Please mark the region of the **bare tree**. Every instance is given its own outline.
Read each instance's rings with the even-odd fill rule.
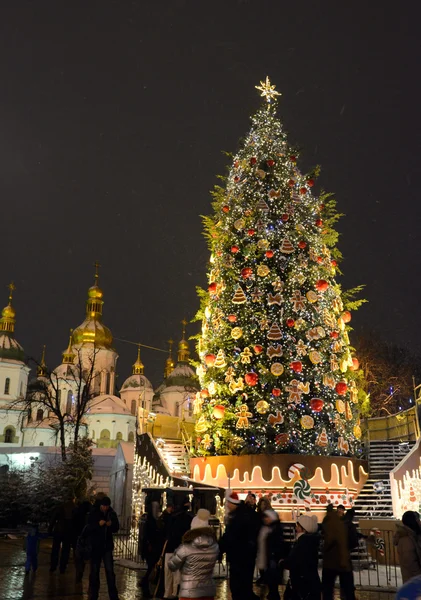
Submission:
[[[14,410],[20,410],[21,414],[20,419],[22,424],[35,409],[42,409],[47,412],[47,418],[52,420],[51,427],[56,430],[61,449],[61,456],[63,461],[67,459],[66,446],[66,435],[68,435],[74,447],[77,447],[81,431],[84,425],[84,419],[95,393],[95,384],[100,375],[95,369],[96,358],[98,351],[94,346],[91,355],[83,354],[81,349],[63,356],[63,363],[51,372],[44,364],[32,359],[28,362],[37,366],[37,377],[29,382],[26,396],[13,401],[8,407]],[[71,403],[62,397],[62,390],[71,388]]]

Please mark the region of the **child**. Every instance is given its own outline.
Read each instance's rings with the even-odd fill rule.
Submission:
[[[38,524],[34,523],[29,523],[29,529],[27,534],[25,538],[24,548],[26,551],[26,556],[25,571],[28,575],[32,567],[34,574],[37,570],[38,566],[38,555],[39,549],[40,539],[47,537],[48,534],[41,534],[38,528]]]
[[[216,591],[213,579],[213,571],[219,553],[219,549],[213,528],[209,527],[210,512],[205,509],[200,509],[192,521],[190,531],[184,534],[181,545],[176,549],[168,564],[171,571],[181,570],[181,578],[179,596],[180,600],[189,599],[213,600]]]

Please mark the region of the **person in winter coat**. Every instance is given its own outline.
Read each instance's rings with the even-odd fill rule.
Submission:
[[[119,600],[116,586],[114,569],[113,564],[113,551],[114,545],[113,538],[113,534],[118,532],[119,528],[119,522],[116,514],[112,508],[110,498],[105,496],[100,501],[99,508],[94,506],[88,517],[88,523],[87,532],[90,537],[92,547],[91,568],[89,582],[89,600],[98,600],[100,585],[100,570],[101,564],[103,561],[106,575],[109,596],[110,600]]]
[[[182,542],[183,535],[190,529],[193,517],[190,511],[191,505],[187,496],[183,502],[181,509],[174,513],[173,517],[168,525],[169,529],[165,550],[165,567],[164,571],[165,585],[164,597],[167,599],[176,598],[180,579],[180,573],[172,571],[169,567],[169,562],[174,552]]]
[[[321,596],[321,584],[318,572],[318,554],[320,539],[318,532],[318,524],[317,519],[314,515],[304,514],[298,518],[296,525],[296,540],[288,557],[283,562],[283,567],[289,570],[290,574],[290,583],[293,597],[302,600],[320,600]]]
[[[337,576],[339,577],[341,590],[344,600],[355,600],[355,592],[353,580],[351,560],[348,542],[348,534],[347,525],[340,517],[337,511],[330,505],[327,510],[322,526],[324,543],[323,548],[323,559],[322,586],[323,600],[333,600],[334,587]]]
[[[148,512],[146,520],[143,527],[140,548],[140,552],[142,559],[146,561],[147,565],[147,570],[139,584],[143,591],[143,596],[146,597],[150,595],[149,582],[149,578],[156,564],[160,558],[164,545],[166,536],[165,523],[162,519],[163,515],[159,516],[159,504],[155,500],[152,504]]]
[[[59,563],[60,573],[65,573],[69,558],[71,546],[74,540],[73,531],[73,521],[75,506],[75,499],[72,497],[57,507],[52,516],[49,528],[49,533],[53,535],[53,540],[50,563],[50,572],[55,572]]]
[[[216,589],[213,577],[213,571],[219,553],[219,549],[213,528],[209,527],[210,512],[205,509],[199,509],[197,515],[192,519],[190,531],[186,532],[182,539],[182,543],[173,554],[168,564],[169,568],[173,571],[180,570],[181,574],[179,600],[205,598],[209,600],[214,598]]]
[[[253,600],[259,597],[253,591],[253,578],[257,547],[257,533],[258,533],[252,513],[239,498],[237,492],[231,492],[226,499],[228,511],[228,520],[225,532],[219,543],[221,555],[226,554],[230,567],[229,583],[232,597],[232,600]]]
[[[421,527],[419,514],[413,511],[406,511],[402,517],[402,521],[396,524],[396,532],[394,538],[394,543],[397,548],[403,583],[416,576],[421,574]]]
[[[285,546],[279,518],[276,512],[272,510],[266,510],[263,514],[263,525],[260,529],[257,540],[257,552],[256,565],[261,575],[261,583],[268,585],[268,592],[267,600],[280,600],[279,590],[279,586],[281,582],[281,570],[279,564],[280,560],[285,557]]]
[[[33,573],[36,573],[38,566],[38,557],[40,542],[41,539],[45,539],[49,534],[43,534],[39,532],[38,523],[30,523],[28,531],[25,538],[24,547],[26,553],[25,572],[27,576],[32,568]]]

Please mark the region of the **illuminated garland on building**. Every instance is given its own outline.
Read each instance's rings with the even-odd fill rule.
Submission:
[[[358,367],[350,352],[348,332],[351,313],[344,309],[340,288],[335,279],[341,254],[335,247],[339,235],[332,227],[339,217],[334,199],[328,194],[317,197],[311,193],[317,172],[303,176],[297,167],[297,151],[289,146],[282,126],[276,115],[276,92],[268,79],[258,87],[266,101],[252,120],[252,127],[240,150],[234,159],[224,188],[219,187],[214,191],[213,215],[204,219],[205,229],[211,252],[207,291],[201,291],[202,333],[197,347],[201,361],[197,370],[202,388],[195,399],[196,429],[199,455],[264,452],[294,452],[306,454],[349,455],[358,453],[361,434],[358,411],[358,392],[352,372]]]

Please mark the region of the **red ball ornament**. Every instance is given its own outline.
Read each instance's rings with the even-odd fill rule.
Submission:
[[[209,284],[208,289],[209,293],[213,294],[216,293],[217,287],[217,283],[215,282],[213,282]]]
[[[330,333],[330,337],[334,339],[337,339],[339,336],[339,332],[335,331],[333,331]]]
[[[291,328],[294,327],[295,324],[295,320],[292,318],[288,318],[286,322],[287,326]]]
[[[315,183],[314,179],[311,178],[307,180],[307,184],[309,187],[313,187],[315,184]]]
[[[236,175],[234,178],[234,182],[238,182],[240,181],[240,177]]]
[[[241,276],[245,279],[247,279],[251,277],[253,273],[252,268],[248,267],[244,267],[241,272]]]
[[[319,207],[320,210],[323,210],[325,208],[325,204],[323,203],[321,203]]]
[[[250,373],[246,373],[244,379],[245,379],[245,383],[250,386],[255,386],[258,382],[258,374],[253,372],[248,372]]]
[[[279,388],[273,388],[272,391],[272,395],[276,397],[279,397],[281,394],[281,389]]]
[[[322,219],[318,218],[315,222],[316,226],[320,227],[324,224],[323,223]]]
[[[239,252],[239,247],[235,245],[231,247],[231,253],[234,253],[235,254]]]
[[[251,157],[250,162],[250,163],[252,166],[256,164],[257,162],[257,158],[255,157]]]
[[[350,322],[352,317],[351,318],[351,313],[348,311],[344,311],[341,316],[342,320],[344,323],[348,323]]]
[[[318,258],[317,256],[317,261],[319,264],[323,262],[323,259],[320,255]]]
[[[272,250],[268,250],[265,252],[265,256],[268,258],[272,258],[274,256],[274,252]]]
[[[304,241],[303,240],[299,241],[298,245],[300,249],[305,249],[307,245],[308,244]]]
[[[234,167],[237,168],[238,168],[239,165],[239,161],[238,160],[234,162]]]
[[[294,163],[295,163],[297,159],[295,155],[291,155],[290,157],[290,161]]]
[[[267,160],[267,164],[269,167],[273,167],[275,163],[276,162],[272,159],[268,159],[270,160]]]
[[[334,268],[336,268],[338,263],[337,262],[336,260],[331,260],[331,266]]]
[[[353,358],[352,359],[352,367],[349,368],[353,371],[355,371],[359,369],[359,360],[355,357]]]
[[[200,393],[201,397],[205,398],[208,397],[209,397],[209,391],[206,389],[202,389]]]
[[[312,411],[317,413],[321,411],[322,410],[324,405],[324,401],[322,399],[314,398],[312,400],[311,398],[310,406]]]
[[[249,236],[253,236],[255,234],[255,230],[253,229],[249,229],[247,232]]]
[[[347,393],[348,387],[346,383],[344,382],[338,382],[335,387],[335,389],[338,395],[344,395]]]
[[[230,314],[229,316],[228,314],[228,318],[227,316],[229,322],[233,323],[237,321],[237,316],[234,314]]]
[[[223,418],[224,416],[225,411],[225,407],[222,405],[215,405],[213,409],[213,415],[215,419],[219,420]]]
[[[258,344],[254,346],[254,350],[256,354],[261,354],[259,353],[263,352],[264,348],[262,345],[258,345]]]
[[[305,187],[301,187],[300,190],[300,194],[303,195],[307,193],[307,188]]]
[[[222,209],[224,213],[228,213],[229,211],[230,210],[228,205],[224,205]]]
[[[323,292],[327,290],[329,286],[329,284],[326,280],[322,279],[321,279],[316,282],[315,287],[318,291]]]
[[[213,366],[216,360],[216,355],[214,354],[209,354],[205,356],[205,362],[207,366]]]
[[[291,178],[288,182],[288,186],[292,188],[292,186],[293,188],[296,182],[292,179]]]
[[[290,363],[290,367],[293,371],[297,373],[301,373],[303,367],[301,361],[294,361]]]
[[[289,215],[287,213],[283,213],[285,214],[282,214],[281,218],[283,222],[285,222],[289,220]]]

